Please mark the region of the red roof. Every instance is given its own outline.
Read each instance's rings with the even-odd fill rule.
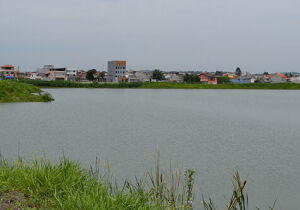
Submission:
[[[287,80],[289,79],[289,78],[282,74],[278,73],[276,73],[276,75],[281,77]]]
[[[6,68],[14,68],[14,66],[12,65],[8,65],[8,64],[1,67]]]

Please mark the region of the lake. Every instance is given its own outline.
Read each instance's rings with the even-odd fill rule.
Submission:
[[[21,156],[29,158],[30,154],[46,155],[47,158],[55,160],[63,154],[87,166],[94,163],[96,156],[100,157],[101,162],[108,160],[111,164],[113,172],[119,179],[130,178],[137,176],[141,177],[146,170],[154,167],[153,155],[159,146],[162,162],[168,169],[170,161],[183,170],[191,168],[196,170],[197,197],[210,195],[216,202],[218,209],[224,209],[225,197],[229,199],[234,168],[237,166],[243,178],[247,179],[247,189],[251,206],[265,209],[277,199],[277,209],[299,209],[300,203],[300,91],[272,90],[167,90],[135,89],[45,89],[54,96],[55,101],[50,103],[0,103],[0,151],[5,158],[16,159],[19,145]]]

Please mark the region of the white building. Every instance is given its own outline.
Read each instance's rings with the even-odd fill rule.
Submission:
[[[296,83],[300,83],[300,76],[296,77],[291,77],[290,80],[291,82]]]
[[[71,69],[67,68],[66,71],[66,80],[71,81],[76,81],[77,75],[78,77],[78,70],[75,69]]]
[[[31,72],[30,79],[35,80],[42,80],[43,79],[42,76],[39,76],[38,73],[34,72]]]
[[[108,71],[107,80],[109,82],[113,82],[128,81],[128,79],[126,67],[126,61],[108,61],[108,65],[107,70]]]

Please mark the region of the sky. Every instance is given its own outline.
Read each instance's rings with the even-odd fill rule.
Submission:
[[[108,60],[126,60],[128,64],[128,69],[140,70],[153,69],[157,68],[166,71],[234,71],[238,66],[244,71],[255,73],[291,71],[300,72],[300,0],[0,0],[0,65],[9,64],[20,66],[21,71],[32,71],[46,64],[53,64],[58,67],[106,70]]]

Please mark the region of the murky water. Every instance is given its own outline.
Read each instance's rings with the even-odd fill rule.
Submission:
[[[68,157],[79,161],[85,165],[93,164],[96,156],[100,157],[101,161],[109,160],[117,177],[121,179],[127,177],[142,176],[146,169],[150,169],[153,165],[152,155],[159,145],[161,152],[161,159],[168,168],[170,161],[183,169],[194,168],[197,172],[196,178],[199,198],[202,194],[212,196],[217,202],[218,209],[224,209],[222,204],[226,204],[225,195],[229,200],[231,185],[231,177],[234,167],[238,167],[242,176],[248,180],[249,203],[265,209],[277,199],[277,209],[299,209],[300,203],[300,91],[266,90],[151,90],[129,89],[46,89],[57,99],[50,103],[14,103],[0,104],[0,149],[3,156],[7,158],[16,158],[19,144],[21,155],[27,157],[32,153],[44,154],[51,159],[55,159],[64,152]]]

